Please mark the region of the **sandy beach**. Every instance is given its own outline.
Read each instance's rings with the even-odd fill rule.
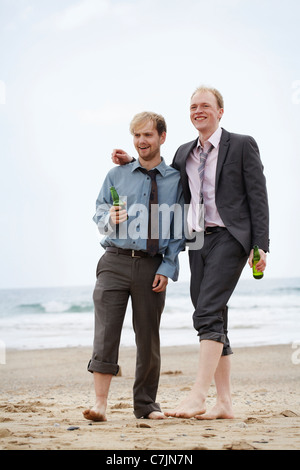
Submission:
[[[91,352],[89,348],[75,348],[23,351],[7,351],[5,364],[0,366],[1,393],[0,414],[0,450],[129,450],[133,451],[150,450],[186,451],[199,450],[293,450],[300,449],[300,407],[299,402],[300,364],[296,365],[292,358],[294,351],[290,345],[271,346],[235,349],[232,361],[232,385],[235,416],[233,420],[200,421],[193,419],[170,418],[158,421],[148,420],[136,420],[132,411],[132,391],[135,363],[135,348],[121,348],[120,355],[121,376],[113,378],[107,414],[108,422],[92,423],[82,417],[82,411],[94,404],[93,376],[85,370]],[[163,411],[172,408],[185,396],[193,383],[198,356],[198,345],[163,348],[161,377],[158,398]],[[209,393],[208,408],[214,404],[216,388],[212,385]]]

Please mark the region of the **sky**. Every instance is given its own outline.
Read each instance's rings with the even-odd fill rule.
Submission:
[[[96,263],[103,252],[99,243],[101,237],[92,219],[95,212],[95,202],[106,174],[112,166],[111,155],[113,148],[122,148],[135,155],[129,123],[134,114],[146,110],[163,114],[168,124],[167,142],[162,146],[162,155],[169,164],[178,146],[197,137],[189,118],[189,102],[191,94],[201,83],[218,88],[224,97],[225,111],[221,124],[228,131],[252,135],[258,143],[267,179],[270,208],[270,250],[265,278],[300,277],[299,223],[299,203],[300,148],[298,139],[300,126],[300,91],[299,30],[300,4],[298,0],[196,0],[0,0],[0,197],[1,203],[0,288],[94,285]],[[180,280],[189,280],[187,253],[182,253]],[[242,276],[251,279],[250,268],[246,267]]]

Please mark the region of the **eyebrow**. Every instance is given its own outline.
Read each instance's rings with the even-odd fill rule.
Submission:
[[[147,131],[143,132],[134,132],[134,135],[147,134],[151,134],[152,136],[153,132],[154,131]]]
[[[204,105],[212,105],[210,103],[206,102],[203,102],[199,103],[194,103],[189,106],[191,107],[199,105],[197,104]]]

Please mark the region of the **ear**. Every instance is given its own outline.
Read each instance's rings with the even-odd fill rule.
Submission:
[[[220,121],[224,113],[224,109],[222,108],[220,108],[219,111],[218,115],[219,121]]]
[[[160,137],[160,143],[161,145],[164,144],[164,143],[166,139],[166,132],[163,132]]]

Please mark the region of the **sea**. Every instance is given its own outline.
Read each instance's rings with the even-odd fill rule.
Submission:
[[[2,348],[23,350],[77,347],[91,347],[93,342],[94,316],[92,295],[94,286],[30,288],[22,289],[0,289],[0,344]],[[241,279],[229,302],[229,336],[232,347],[286,344],[300,344],[300,278],[286,279],[267,279],[256,280],[252,279]],[[192,323],[193,307],[190,300],[188,282],[180,281],[168,284],[165,310],[162,316],[160,333],[162,346],[195,345],[200,342]],[[129,300],[122,331],[121,346],[128,347],[135,345],[131,314],[131,304]]]

